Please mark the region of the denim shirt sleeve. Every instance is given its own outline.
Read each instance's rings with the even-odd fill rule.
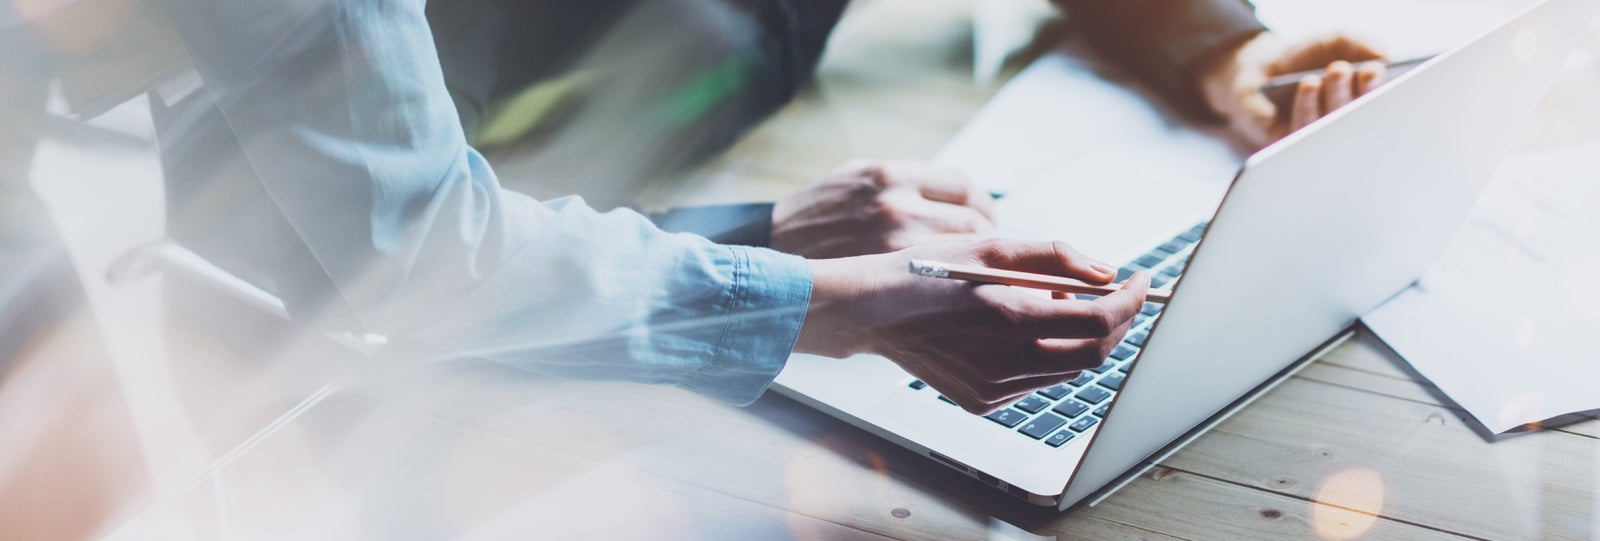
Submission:
[[[673,384],[726,402],[742,404],[757,398],[782,368],[802,324],[812,285],[806,261],[765,249],[717,245],[695,235],[665,233],[633,211],[595,212],[576,197],[541,202],[502,188],[484,158],[467,143],[445,86],[421,0],[162,0],[211,97],[239,139],[254,172],[293,232],[291,252],[303,252],[305,264],[282,264],[274,277],[281,284],[328,283],[320,295],[364,330],[461,358],[480,358],[557,376]]]

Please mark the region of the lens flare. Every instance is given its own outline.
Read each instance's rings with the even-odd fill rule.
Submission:
[[[1310,516],[1311,527],[1320,539],[1337,541],[1357,538],[1367,532],[1376,521],[1384,503],[1384,484],[1379,472],[1366,468],[1354,468],[1337,472],[1322,481],[1313,499]]]

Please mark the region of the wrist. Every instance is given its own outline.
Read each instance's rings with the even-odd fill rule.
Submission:
[[[1262,31],[1247,39],[1227,45],[1203,59],[1197,67],[1198,85],[1204,101],[1213,113],[1226,115],[1241,98],[1240,93],[1255,92],[1265,81],[1265,67],[1281,55],[1284,44],[1271,31]]]
[[[869,333],[862,317],[866,292],[860,260],[865,258],[810,260],[812,273],[812,293],[806,316],[795,345],[795,351],[840,358],[860,353],[874,353]]]

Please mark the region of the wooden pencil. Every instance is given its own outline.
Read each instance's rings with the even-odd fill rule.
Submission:
[[[922,260],[911,260],[909,266],[910,273],[925,276],[1013,286],[1086,295],[1106,295],[1121,289],[1121,284],[1097,285],[1063,277],[983,267]],[[1169,289],[1152,289],[1146,295],[1146,302],[1167,303],[1172,293]]]

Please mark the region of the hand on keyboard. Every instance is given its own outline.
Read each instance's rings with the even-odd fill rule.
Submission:
[[[1148,273],[1136,273],[1119,291],[1092,301],[1051,299],[1017,288],[920,277],[903,272],[906,260],[917,258],[1057,275],[1106,284],[1117,274],[1114,268],[1093,262],[1063,243],[993,240],[989,241],[931,244],[885,255],[812,262],[815,276],[811,309],[796,347],[798,351],[840,357],[869,352],[887,357],[971,413],[989,413],[1039,389],[1075,379],[1080,371],[1097,367],[1112,353],[1141,309],[1149,281]]]

